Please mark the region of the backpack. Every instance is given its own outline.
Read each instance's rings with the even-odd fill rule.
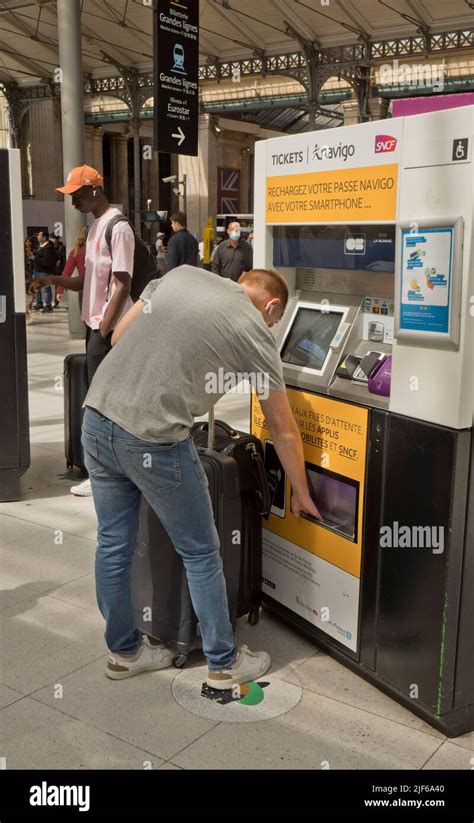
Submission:
[[[154,258],[150,249],[142,239],[136,235],[134,227],[130,220],[125,216],[120,214],[113,216],[107,225],[105,235],[105,239],[112,258],[111,244],[113,228],[117,223],[125,221],[130,225],[134,233],[135,239],[135,245],[133,267],[130,296],[133,302],[136,302],[150,281],[161,276]],[[108,284],[107,293],[108,295],[112,274],[112,267],[111,269]]]

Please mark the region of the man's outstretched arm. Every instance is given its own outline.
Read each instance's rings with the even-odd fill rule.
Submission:
[[[291,511],[298,517],[303,512],[307,513],[318,519],[322,518],[310,495],[307,483],[303,447],[300,433],[291,409],[286,391],[270,391],[268,399],[259,400],[279,458],[291,482],[293,490]]]
[[[67,290],[78,292],[83,291],[84,285],[84,277],[80,275],[76,277],[67,277],[52,275],[45,275],[44,277],[36,278],[33,280],[30,286],[30,292],[35,293],[40,289],[49,286],[61,287]]]

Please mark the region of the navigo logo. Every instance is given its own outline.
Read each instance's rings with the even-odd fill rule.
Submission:
[[[386,135],[377,135],[375,138],[375,153],[393,152],[397,145],[397,139],[392,136]]]
[[[336,146],[321,145],[315,144],[313,151],[313,160],[327,160],[342,159],[343,162],[346,162],[348,158],[353,157],[355,152],[355,146],[352,144],[344,145],[340,143]]]

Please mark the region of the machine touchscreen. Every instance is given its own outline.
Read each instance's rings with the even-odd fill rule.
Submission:
[[[322,517],[321,521],[315,519],[308,515],[301,515],[312,522],[326,527],[355,542],[357,538],[358,482],[326,470],[319,466],[306,462],[305,464],[310,494]]]
[[[281,351],[281,358],[284,363],[295,365],[321,371],[325,362],[332,342],[343,317],[341,311],[324,311],[314,308],[299,308]]]

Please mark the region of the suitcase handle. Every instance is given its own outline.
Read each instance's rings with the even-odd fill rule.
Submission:
[[[208,448],[213,450],[215,439],[215,424],[214,409],[213,407],[209,410],[207,427],[208,432]]]
[[[273,495],[271,494],[263,460],[258,452],[254,443],[248,443],[246,447],[247,451],[251,452],[257,486],[256,494],[260,497],[261,503],[258,514],[266,518],[268,517],[271,508]]]
[[[239,439],[239,434],[226,423],[220,420],[214,420],[214,413],[212,409],[209,415],[209,422],[204,421],[198,424],[195,424],[194,431],[200,431],[205,432],[209,430],[209,426],[215,430],[216,426],[226,432],[231,439]],[[214,440],[213,431],[212,433],[211,444],[208,437],[208,447],[212,448],[214,444]]]
[[[271,508],[273,495],[270,490],[264,464],[262,459],[256,448],[254,443],[248,443],[245,449],[251,453],[257,486],[256,494],[260,498],[261,504],[257,513],[264,517],[268,517]],[[225,431],[231,439],[239,439],[240,434],[222,420],[215,420],[213,407],[209,412],[208,421],[195,424],[196,428],[193,427],[195,431],[208,431],[208,448],[213,450],[215,439],[215,428],[218,427]]]

